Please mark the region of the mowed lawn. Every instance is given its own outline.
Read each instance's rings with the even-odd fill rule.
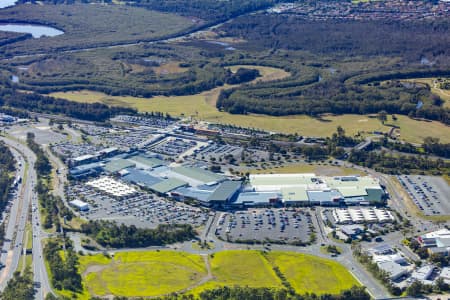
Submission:
[[[285,252],[279,252],[275,251],[268,254],[268,259],[274,265],[278,266],[280,270],[285,276],[297,293],[303,294],[307,292],[311,293],[322,294],[328,293],[333,294],[339,293],[343,290],[348,289],[355,285],[359,285],[358,281],[353,277],[345,267],[334,261],[310,255],[304,254]]]
[[[167,294],[185,289],[195,284],[207,275],[205,264],[201,256],[197,255],[180,252],[166,251],[150,251],[146,252],[125,252],[117,253],[107,266],[102,263],[99,267],[89,262],[92,272],[89,272],[89,266],[84,272],[83,276],[86,287],[92,295],[104,296],[110,294],[130,297],[137,296],[154,296]],[[97,255],[90,257],[96,260],[98,259]],[[82,265],[88,263],[83,261]]]

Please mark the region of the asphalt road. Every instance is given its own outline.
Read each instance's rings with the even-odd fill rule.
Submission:
[[[1,139],[11,148],[16,149],[12,151],[20,155],[19,160],[28,162],[28,169],[27,174],[23,174],[24,179],[18,199],[14,204],[17,208],[12,208],[6,234],[7,239],[13,236],[15,230],[17,236],[13,245],[8,246],[13,249],[7,254],[6,266],[0,278],[1,279],[0,288],[3,289],[7,281],[12,275],[17,268],[18,262],[20,258],[23,246],[22,244],[25,227],[27,219],[27,213],[31,203],[32,208],[38,207],[38,200],[37,195],[34,189],[36,182],[36,173],[34,169],[36,158],[33,152],[26,146],[14,140],[2,137]],[[33,251],[33,279],[35,283],[35,291],[36,289],[35,299],[40,300],[44,300],[47,293],[52,292],[44,262],[41,239],[48,237],[41,229],[40,224],[40,214],[39,209],[32,209],[32,213]],[[26,165],[22,162],[22,166]]]
[[[0,274],[0,289],[3,289],[6,285],[7,281],[11,278],[18,265],[21,254],[24,229],[25,229],[26,209],[26,182],[23,182],[17,186],[17,195],[13,201],[10,211],[5,232],[5,241],[2,250],[0,261],[5,267]],[[14,149],[11,149],[16,161],[21,164],[17,171],[17,175],[25,179],[27,175],[25,172],[25,161],[22,155]]]

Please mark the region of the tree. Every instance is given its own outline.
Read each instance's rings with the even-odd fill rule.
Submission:
[[[418,296],[420,296],[422,292],[422,289],[423,285],[418,281],[414,281],[406,290],[407,295],[415,297]]]
[[[435,283],[436,287],[440,292],[444,292],[449,290],[449,286],[442,277],[439,277],[436,281]]]
[[[383,111],[378,112],[377,118],[384,124],[387,120],[387,112],[385,110],[381,110]]]

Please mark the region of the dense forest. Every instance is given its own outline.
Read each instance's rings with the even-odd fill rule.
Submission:
[[[127,226],[123,224],[118,225],[114,222],[104,221],[91,221],[88,223],[81,225],[81,231],[87,235],[93,238],[101,245],[107,247],[121,248],[128,247],[132,248],[137,247],[159,246],[179,242],[187,241],[195,237],[196,235],[191,225],[183,224],[169,224],[171,225],[160,224],[156,229],[146,229],[138,228],[133,225],[131,226]]]
[[[246,48],[253,49],[265,49],[269,48],[296,50],[304,50],[319,54],[346,57],[361,55],[367,56],[382,55],[400,55],[411,61],[419,62],[422,56],[430,55],[429,59],[435,58],[440,60],[439,63],[449,62],[450,52],[448,46],[450,39],[448,33],[450,29],[450,19],[439,19],[426,21],[368,20],[353,21],[349,20],[326,20],[320,21],[308,20],[300,16],[269,14],[255,14],[241,17],[218,28],[227,35],[243,38],[247,41]]]
[[[443,20],[406,22],[396,21],[340,21],[336,20],[314,21],[295,16],[260,14],[241,17],[222,26],[216,31],[224,36],[246,39],[238,46],[249,51],[262,51],[269,48],[274,53],[284,51],[286,61],[295,59],[292,54],[304,51],[321,55],[315,66],[328,67],[335,73],[333,79],[318,79],[318,75],[310,77],[310,81],[293,85],[287,84],[292,78],[280,82],[260,84],[223,91],[217,103],[217,108],[236,114],[257,113],[276,115],[302,114],[315,115],[323,113],[355,113],[359,114],[374,113],[383,110],[388,112],[427,118],[449,123],[449,110],[442,107],[443,101],[423,86],[406,86],[394,80],[404,78],[442,76],[448,74],[450,37],[447,33],[450,28],[450,20]],[[340,72],[330,67],[332,63],[337,64],[346,60],[358,60],[362,56],[369,66],[376,56],[390,58],[401,57],[401,61],[394,65],[390,63]],[[423,58],[426,58],[433,63],[423,63]],[[393,80],[384,84],[379,83],[384,80]],[[325,57],[329,57],[326,64],[323,63]],[[419,101],[425,105],[418,106]]]
[[[19,300],[17,299],[26,300],[33,300],[35,292],[33,285],[33,275],[30,269],[27,267],[22,275],[19,271],[16,271],[11,279],[7,283],[6,287],[0,295],[0,299],[5,300]]]
[[[202,19],[209,23],[222,21],[253,11],[267,8],[281,1],[279,0],[231,0],[227,1],[205,0],[167,0],[163,1],[157,0],[131,0],[126,3],[130,5],[134,5],[164,12],[174,13],[189,17],[194,17]],[[59,4],[72,4],[76,2],[75,0],[44,0],[44,2]],[[93,0],[84,2],[93,2],[112,3],[112,0]],[[30,0],[21,0],[18,2],[25,3]]]
[[[290,292],[284,289],[256,288],[235,286],[231,287],[225,287],[216,288],[202,291],[199,296],[194,296],[191,294],[175,294],[154,298],[156,300],[369,300],[371,299],[370,295],[366,292],[365,287],[352,287],[351,289],[342,291],[339,295],[334,295],[327,294],[321,295],[317,295],[313,293],[307,293],[303,295]],[[45,300],[65,300],[68,298],[49,295]],[[120,296],[116,296],[112,300],[129,300],[130,298]],[[93,297],[89,300],[103,300],[106,298],[98,297]],[[134,297],[131,299],[139,300],[143,300],[144,298]]]

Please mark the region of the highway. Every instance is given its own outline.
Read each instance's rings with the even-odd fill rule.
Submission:
[[[0,261],[5,265],[0,274],[0,289],[3,289],[6,285],[7,281],[11,278],[18,265],[21,254],[24,231],[26,222],[27,208],[27,188],[28,182],[24,181],[17,186],[17,194],[10,209],[7,225],[5,229],[5,241],[2,250]],[[18,164],[21,164],[17,168],[17,175],[25,179],[27,175],[25,171],[25,161],[22,155],[16,149],[11,149],[11,151]]]
[[[44,300],[47,293],[52,292],[48,278],[43,257],[42,240],[48,236],[41,230],[40,223],[40,213],[38,207],[38,200],[36,192],[34,190],[37,176],[34,167],[36,159],[35,154],[26,146],[14,140],[2,137],[1,140],[12,149],[15,156],[22,164],[21,171],[24,179],[21,186],[18,198],[11,209],[10,217],[6,232],[6,238],[14,242],[5,243],[4,249],[9,249],[5,259],[2,252],[1,260],[6,266],[0,275],[0,290],[6,286],[7,281],[12,275],[16,269],[23,250],[22,242],[29,209],[31,204],[32,210],[31,217],[32,219],[33,243],[33,279],[35,283],[35,291],[36,289],[35,299],[40,300]],[[28,169],[25,174],[25,162],[28,162]],[[16,232],[16,238],[14,239],[14,232]]]

